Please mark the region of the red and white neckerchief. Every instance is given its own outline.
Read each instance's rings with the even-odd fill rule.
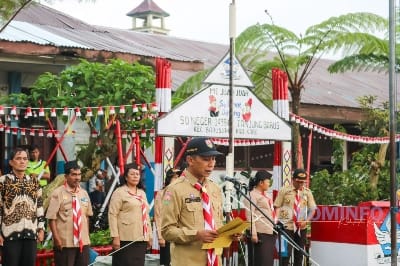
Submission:
[[[80,189],[79,185],[73,192],[72,190],[67,184],[65,181],[64,186],[71,194],[72,192],[72,200],[73,220],[73,240],[74,246],[78,246],[79,244],[80,251],[81,253],[83,249],[82,228],[82,214],[80,204],[79,193]]]
[[[300,225],[298,219],[299,219],[300,211],[300,203],[301,201],[300,192],[298,189],[297,192],[295,196],[295,199],[293,209],[293,214],[294,230],[295,234],[297,232],[300,236]]]
[[[267,200],[268,205],[271,210],[272,220],[274,224],[277,224],[278,220],[277,217],[276,212],[273,205],[273,200],[268,196],[267,195],[265,192],[266,191],[262,191],[261,193]]]
[[[205,230],[216,230],[215,223],[212,213],[211,203],[209,199],[209,196],[206,190],[200,183],[195,183],[194,186],[201,194],[203,210],[203,214],[205,227]],[[207,266],[218,266],[218,259],[217,257],[214,249],[208,249],[207,252]]]
[[[142,196],[131,193],[128,189],[128,194],[135,198],[136,199],[141,202],[142,219],[143,227],[143,232],[144,238],[145,240],[148,234],[148,230],[147,213],[147,207],[145,202],[142,197]]]

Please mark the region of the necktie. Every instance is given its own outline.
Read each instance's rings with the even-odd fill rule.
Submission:
[[[73,217],[73,235],[74,245],[79,245],[80,251],[81,253],[83,249],[82,230],[82,221],[80,204],[78,195],[79,189],[77,192],[72,195],[72,199]]]
[[[193,185],[199,192],[200,190],[202,200],[203,214],[205,226],[205,230],[215,230],[215,222],[213,218],[212,213],[211,203],[209,199],[209,195],[207,193],[206,189],[202,187],[201,183],[197,183]],[[207,250],[207,266],[218,266],[218,260],[214,249],[211,249]]]
[[[141,202],[142,219],[143,227],[143,232],[144,238],[145,240],[148,234],[147,213],[147,208],[145,203],[142,197],[139,195],[134,194],[128,191],[128,195],[129,194],[136,199]]]
[[[293,216],[294,228],[294,232],[298,232],[299,236],[300,234],[300,230],[298,218],[299,218],[300,210],[300,192],[298,189],[295,198],[293,209]]]

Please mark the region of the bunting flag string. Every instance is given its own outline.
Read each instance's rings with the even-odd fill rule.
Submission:
[[[131,107],[132,112],[135,113],[140,111],[144,113],[153,112],[147,116],[152,119],[156,118],[158,114],[158,107],[156,103],[146,103],[129,105],[111,106],[83,107],[64,107],[60,108],[54,107],[46,108],[48,107],[29,107],[7,106],[0,105],[0,116],[4,116],[4,122],[8,122],[18,120],[18,113],[24,112],[25,118],[31,117],[44,117],[48,115],[51,117],[58,117],[57,111],[61,111],[62,116],[68,116],[72,110],[77,117],[82,116],[82,112],[87,117],[91,117],[95,115],[104,115],[104,109],[109,110],[109,114],[126,114],[127,108]],[[290,113],[290,120],[305,128],[307,128],[327,137],[351,142],[355,142],[367,144],[382,144],[389,143],[389,137],[374,137],[353,135],[333,130],[314,123],[298,115]],[[54,137],[58,138],[60,134],[58,130],[50,130],[39,128],[31,128],[11,126],[6,125],[0,118],[0,133],[16,135],[20,134],[22,135]],[[142,137],[146,137],[148,134],[151,138],[155,136],[155,128],[149,129],[121,129],[122,138],[127,138],[129,133],[134,137],[137,133]],[[235,145],[240,146],[268,145],[276,142],[269,140],[257,140],[235,139]],[[212,140],[218,145],[228,146],[228,139],[216,138]],[[100,132],[92,131],[91,134],[92,137],[97,137]],[[400,134],[396,136],[396,142],[400,141]]]
[[[234,139],[235,146],[252,146],[265,145],[269,145],[274,143],[275,142],[271,140],[251,139]],[[224,146],[229,146],[229,139],[219,138],[211,138],[214,144]]]
[[[104,114],[104,109],[108,109],[110,115],[115,114],[125,114],[130,107],[133,114],[139,112],[146,113],[150,112],[154,113],[158,113],[159,109],[156,102],[152,102],[150,103],[140,103],[136,104],[115,106],[75,107],[63,107],[59,108],[55,107],[19,107],[14,105],[12,106],[4,106],[0,105],[0,116],[3,115],[7,116],[6,118],[11,120],[11,116],[15,119],[17,119],[18,115],[24,115],[25,118],[32,117],[45,117],[47,112],[51,117],[56,117],[60,115],[65,116],[69,115],[70,111],[74,111],[77,117],[81,117],[83,112],[87,117],[91,117],[96,114],[100,116]]]
[[[59,115],[68,116],[73,112],[76,117],[81,117],[84,113],[87,119],[96,115],[101,116],[105,114],[104,110],[109,110],[109,115],[114,115],[118,114],[123,115],[127,113],[127,109],[131,107],[131,113],[136,113],[140,112],[143,117],[155,120],[158,115],[158,108],[156,102],[144,103],[128,105],[112,106],[82,107],[64,107],[60,108],[54,107],[32,107],[4,106],[0,105],[0,133],[4,132],[6,134],[18,135],[19,134],[23,136],[27,135],[52,138],[51,137],[60,138],[59,130],[38,128],[34,127],[31,128],[7,125],[7,122],[18,121],[19,117],[23,115],[25,119],[43,117],[51,117],[55,118]],[[126,128],[122,130],[122,138],[128,138],[129,131],[133,137],[138,134],[142,137],[155,137],[155,128],[131,129]],[[94,128],[90,136],[94,138],[100,134]],[[4,116],[4,121],[2,120],[2,116]],[[73,134],[77,132],[72,131]]]
[[[296,123],[303,127],[314,131],[322,135],[332,138],[346,141],[351,142],[356,142],[366,144],[382,144],[389,143],[389,137],[374,137],[354,135],[341,132],[321,126],[310,121],[302,117],[292,113],[291,112],[290,117],[291,121]],[[400,133],[396,137],[396,142],[400,141]]]
[[[16,135],[20,134],[22,136],[37,136],[42,137],[46,136],[48,138],[59,138],[60,134],[59,130],[54,129],[32,128],[19,127],[13,126],[8,126],[0,123],[0,133]],[[136,135],[139,135],[141,137],[146,137],[148,136],[152,138],[155,137],[155,131],[154,127],[149,129],[138,129],[140,130],[125,129],[121,130],[121,135],[122,139],[127,139],[130,132],[131,138],[135,138]],[[100,133],[94,129],[91,133],[91,138],[96,138]],[[75,131],[72,131],[72,135],[76,133]]]

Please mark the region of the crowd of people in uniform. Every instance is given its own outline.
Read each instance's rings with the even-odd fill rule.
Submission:
[[[2,266],[35,266],[37,243],[44,240],[46,224],[52,234],[55,266],[73,266],[88,265],[90,248],[89,231],[89,220],[93,213],[93,208],[101,206],[104,202],[107,171],[99,170],[89,183],[88,191],[81,186],[81,169],[76,161],[66,162],[64,166],[65,182],[51,193],[49,207],[44,211],[42,197],[42,188],[45,184],[42,179],[49,181],[50,172],[45,161],[41,160],[38,147],[32,147],[28,153],[25,149],[17,148],[10,154],[9,163],[11,171],[0,177],[0,243],[2,247]],[[160,264],[177,266],[196,265],[222,266],[222,248],[202,249],[203,243],[211,243],[218,238],[218,230],[224,223],[223,196],[220,186],[210,179],[216,163],[216,157],[222,155],[210,139],[199,137],[190,139],[185,150],[185,169],[170,169],[166,174],[164,188],[158,192],[155,199],[154,218],[160,250]],[[268,192],[271,185],[272,174],[264,170],[258,171],[249,181],[249,196],[253,204],[245,202],[246,218],[250,223],[250,227],[246,234],[235,234],[231,236],[234,241],[247,239],[249,249],[248,266],[273,265],[278,224],[302,249],[305,245],[307,226],[313,217],[316,207],[312,192],[304,186],[307,179],[307,173],[302,169],[295,169],[291,185],[280,189],[274,201]],[[113,191],[108,207],[108,219],[112,249],[112,265],[116,266],[145,265],[145,255],[151,247],[153,234],[148,200],[144,189],[141,164],[129,163],[125,167],[119,186]],[[292,261],[295,266],[303,265],[303,253],[295,248]],[[282,258],[283,266],[289,265],[293,246],[287,245],[288,255]],[[29,152],[33,160],[29,162]]]

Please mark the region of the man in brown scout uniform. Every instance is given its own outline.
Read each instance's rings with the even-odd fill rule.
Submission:
[[[65,183],[57,188],[52,192],[50,201],[46,216],[49,220],[49,224],[53,237],[54,260],[56,266],[85,266],[89,264],[89,246],[90,242],[88,224],[88,217],[93,215],[91,203],[88,195],[86,191],[80,187],[81,175],[81,170],[76,161],[70,161],[65,164]]]
[[[171,246],[171,266],[196,266],[217,265],[220,260],[214,249],[208,250],[201,249],[203,243],[209,243],[214,241],[218,235],[216,229],[222,226],[223,219],[222,200],[222,192],[219,186],[207,178],[211,175],[215,165],[215,156],[222,154],[216,150],[215,146],[208,138],[194,138],[187,144],[186,157],[187,167],[180,177],[175,183],[168,186],[162,200],[162,207],[163,211],[161,232],[164,239],[173,243]]]
[[[274,203],[279,221],[283,223],[286,232],[300,247],[304,249],[306,238],[307,224],[310,223],[313,216],[316,210],[316,204],[311,191],[303,185],[307,182],[307,172],[303,169],[296,169],[293,174],[292,179],[292,183],[289,187],[284,187],[280,189]],[[296,249],[294,251],[294,266],[303,266],[303,256],[301,252]],[[289,265],[289,262],[292,251],[292,246],[288,243],[288,256],[282,258],[283,264],[285,266]]]

